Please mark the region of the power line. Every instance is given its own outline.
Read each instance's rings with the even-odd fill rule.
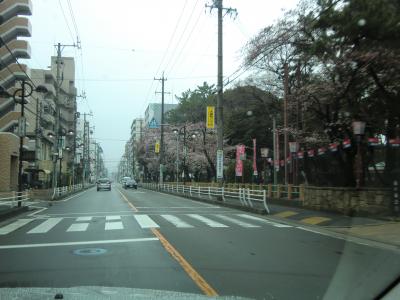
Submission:
[[[184,29],[181,34],[176,45],[175,46],[174,51],[173,49],[172,53],[175,53],[187,29],[191,19],[192,19],[194,13],[199,0],[196,0],[196,1],[195,5],[194,5],[190,15],[184,27]],[[172,56],[168,62],[164,69],[168,69],[168,67],[173,60],[174,56],[173,54]]]
[[[194,25],[181,49],[181,50],[177,56],[174,62],[170,68],[168,73],[171,73],[174,67],[178,61],[189,40],[191,39],[193,32],[197,25],[203,12],[201,10],[200,12],[194,24]]]
[[[58,0],[59,4],[61,10],[66,24],[71,38],[73,42],[76,39],[74,38],[70,27],[64,11],[63,7],[61,3],[61,0]]]
[[[78,41],[79,42],[80,38],[79,40],[80,34],[79,36],[78,28],[75,18],[74,14],[70,0],[67,0],[67,2],[69,9],[72,20],[72,21],[75,31]]]
[[[188,0],[186,0],[182,9],[179,17],[176,24],[172,34],[168,43],[166,51],[165,51],[161,61],[155,73],[157,75],[162,65],[174,38],[177,31],[176,32],[178,25],[179,25],[185,9],[188,2]],[[146,99],[146,102],[143,104],[146,105],[150,102],[149,97],[154,84],[154,80],[152,80],[145,99]],[[144,108],[142,105],[142,109]],[[158,84],[160,83],[158,82],[157,82]]]

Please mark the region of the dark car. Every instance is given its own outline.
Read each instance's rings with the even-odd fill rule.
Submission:
[[[126,181],[125,182],[123,186],[125,189],[132,188],[137,189],[137,183],[134,179],[130,179]]]
[[[110,180],[107,178],[102,178],[97,181],[97,191],[102,190],[100,189],[107,190],[111,191],[111,180]]]

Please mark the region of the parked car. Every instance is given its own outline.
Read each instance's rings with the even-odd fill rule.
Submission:
[[[107,190],[111,191],[111,180],[107,178],[102,178],[97,181],[97,191],[102,190]]]
[[[121,183],[123,187],[124,187],[124,186],[126,182],[126,181],[131,180],[131,177],[124,177],[121,179]]]
[[[130,179],[125,182],[123,187],[126,189],[131,188],[137,189],[137,183],[134,179]]]

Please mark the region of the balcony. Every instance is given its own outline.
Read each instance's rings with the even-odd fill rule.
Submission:
[[[3,23],[7,21],[11,18],[18,15],[31,15],[32,13],[32,4],[30,0],[5,0],[1,2],[0,3],[0,23]]]
[[[18,124],[18,120],[21,114],[20,112],[16,111],[10,111],[12,112],[8,112],[4,117],[0,118],[0,131],[6,131],[12,127],[13,126]]]
[[[0,47],[0,60],[1,62],[0,67],[3,68],[8,65],[14,61],[15,61],[14,57],[19,58],[29,59],[30,57],[31,50],[29,45],[27,41],[21,40],[14,40],[7,44],[7,46]],[[7,50],[10,49],[12,53],[12,54]]]
[[[18,37],[31,37],[32,33],[32,28],[29,19],[22,17],[14,17],[5,23],[0,25],[0,36],[4,41],[6,43],[17,38]]]
[[[27,72],[28,70],[27,66],[23,64],[19,65],[15,63],[16,64],[12,64],[0,71],[0,85],[6,89],[10,87],[14,84],[16,80],[20,80],[27,79],[26,75],[23,71]]]
[[[51,124],[55,124],[55,117],[52,115],[48,113],[43,113],[42,116],[42,120],[47,123]]]

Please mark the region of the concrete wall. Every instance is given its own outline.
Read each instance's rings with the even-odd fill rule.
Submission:
[[[19,150],[19,138],[15,135],[11,133],[1,132],[0,135],[0,192],[5,192],[10,191],[17,190],[18,182],[18,172]]]

